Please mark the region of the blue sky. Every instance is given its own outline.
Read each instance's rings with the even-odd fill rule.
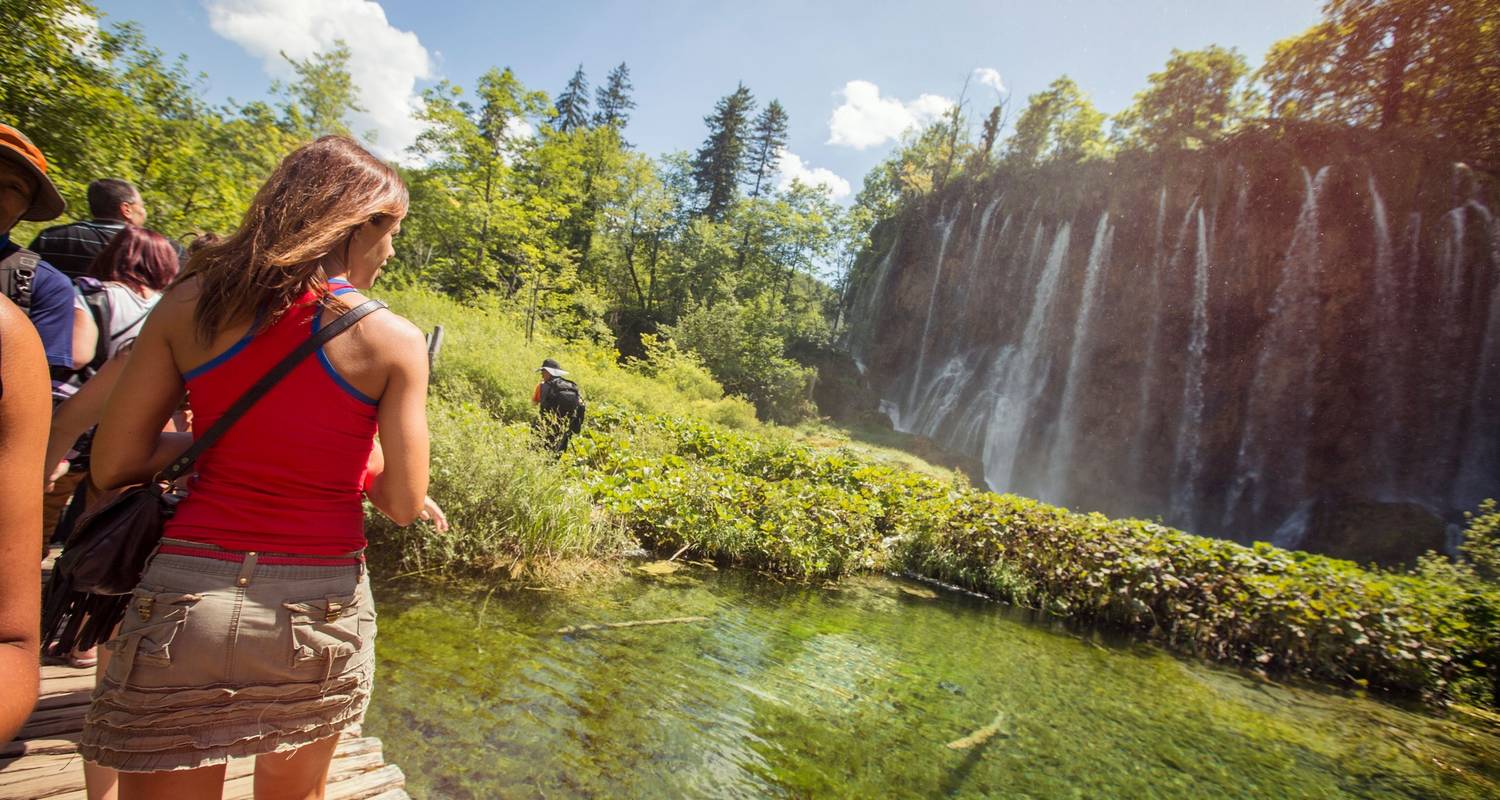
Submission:
[[[511,66],[525,84],[555,96],[580,61],[596,86],[614,63],[630,64],[637,105],[626,136],[649,154],[695,148],[703,136],[702,117],[742,80],[762,103],[777,97],[791,114],[790,153],[785,169],[844,192],[844,184],[857,191],[862,176],[889,152],[902,127],[923,122],[955,97],[975,69],[994,70],[1018,104],[1062,73],[1070,74],[1105,112],[1122,110],[1174,48],[1193,49],[1212,43],[1237,47],[1256,65],[1272,43],[1314,24],[1322,0],[1096,0],[879,2],[759,0],[755,2],[481,2],[474,0],[95,0],[107,22],[136,19],[151,43],[170,54],[185,53],[193,70],[206,73],[205,89],[211,101],[263,98],[272,79],[287,75],[277,51],[302,58],[342,37],[354,51],[352,70],[368,112],[356,127],[377,130],[382,154],[394,157],[416,132],[406,113],[417,92],[441,78],[466,86],[491,66]],[[968,94],[977,119],[994,103],[998,92],[975,77]]]

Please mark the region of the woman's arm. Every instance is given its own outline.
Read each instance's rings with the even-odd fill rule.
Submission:
[[[168,464],[191,444],[191,434],[161,432],[184,395],[184,384],[175,364],[168,334],[177,326],[190,326],[192,304],[173,297],[177,290],[172,290],[147,318],[104,409],[91,452],[91,479],[97,487],[107,490],[145,481]]]
[[[100,333],[92,314],[81,301],[75,301],[73,310],[72,359],[74,368],[79,369],[91,362],[95,356],[99,345]]]
[[[0,441],[0,675],[7,676],[0,683],[0,743],[9,742],[29,714],[37,697],[40,602],[40,572],[37,561],[41,554],[42,474],[50,400],[50,379],[40,339],[23,313],[6,298],[0,298]]]
[[[44,465],[49,473],[62,461],[77,440],[91,427],[99,423],[108,398],[123,371],[128,355],[128,350],[107,361],[100,369],[77,393],[54,409]]]
[[[422,512],[429,479],[429,437],[425,412],[428,372],[425,339],[416,326],[394,315],[381,315],[370,320],[381,324],[378,334],[388,361],[389,376],[377,409],[380,440],[370,458],[370,478],[366,493],[372,504],[399,525],[409,525]]]

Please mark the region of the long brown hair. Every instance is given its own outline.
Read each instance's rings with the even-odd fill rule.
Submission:
[[[384,164],[347,136],[325,136],[288,154],[256,194],[237,232],[192,254],[179,280],[195,277],[200,281],[194,327],[202,341],[210,341],[226,323],[256,314],[261,330],[276,321],[299,298],[311,290],[325,303],[328,298],[323,259],[347,242],[357,226],[386,217],[405,215],[408,201],[407,187],[393,168]]]

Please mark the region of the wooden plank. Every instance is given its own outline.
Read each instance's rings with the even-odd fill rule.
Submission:
[[[383,760],[377,739],[373,748],[368,748],[362,752],[353,752],[342,755],[336,755],[330,766],[328,783],[331,787],[336,782],[351,779],[362,774],[380,769],[383,765]],[[246,758],[231,762],[231,769],[226,772],[226,782],[223,796],[224,800],[253,800],[253,759]]]
[[[325,800],[367,800],[396,788],[402,788],[405,784],[404,773],[397,766],[392,764],[337,782],[330,781],[325,794]]]
[[[92,680],[96,667],[75,668],[65,664],[43,665],[41,669],[41,678],[44,688],[49,681],[72,678],[82,675],[86,675]]]
[[[0,747],[0,757],[7,758],[13,758],[26,755],[68,753],[76,751],[81,731],[54,737],[47,737],[24,740],[17,739]]]
[[[78,755],[72,751],[67,753],[41,754],[31,755],[0,761],[0,779],[9,778],[23,772],[38,770],[59,770],[78,760]]]
[[[66,718],[39,720],[35,718],[28,721],[18,734],[18,738],[30,739],[35,738],[50,738],[68,734],[80,734],[83,726],[83,714],[77,714]]]
[[[385,791],[368,799],[371,800],[411,800],[410,795],[402,788],[396,788]]]
[[[50,710],[70,707],[78,709],[80,714],[85,713],[91,700],[92,689],[85,691],[78,691],[47,696],[39,699],[35,707],[34,711]]]
[[[22,759],[0,773],[0,800],[51,800],[56,796],[80,791],[84,788],[83,760],[75,754],[62,754]],[[330,783],[352,779],[361,774],[381,768],[383,761],[381,742],[373,737],[342,741],[337,747],[330,768]],[[254,758],[231,759],[226,769],[226,798],[253,798]]]
[[[74,743],[70,743],[66,752],[34,753],[11,758],[0,757],[0,783],[23,772],[38,770],[55,770],[81,763]],[[372,753],[378,756],[382,754],[382,746],[379,739],[372,737],[341,740],[334,753],[335,764],[341,759],[356,756],[364,756]],[[248,764],[250,759],[234,759],[231,764],[242,761]],[[1,793],[4,786],[0,786]]]
[[[91,693],[94,687],[94,676],[90,673],[80,671],[75,675],[44,680],[41,685],[39,694],[42,698],[81,691]]]

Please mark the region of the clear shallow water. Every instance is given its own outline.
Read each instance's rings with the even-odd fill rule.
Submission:
[[[931,600],[904,592],[913,585],[879,578],[854,579],[835,589],[784,586],[757,575],[698,569],[662,578],[627,578],[568,592],[475,593],[425,584],[380,585],[379,672],[365,730],[383,739],[388,758],[405,769],[413,797],[957,797],[1404,798],[1500,796],[1500,729],[1318,690],[1271,686],[1228,672],[1175,659],[1151,648],[1087,641],[1004,606],[944,593]],[[687,616],[709,616],[705,622],[556,635],[563,625]],[[997,720],[1001,733],[971,750],[954,752],[945,745]]]

